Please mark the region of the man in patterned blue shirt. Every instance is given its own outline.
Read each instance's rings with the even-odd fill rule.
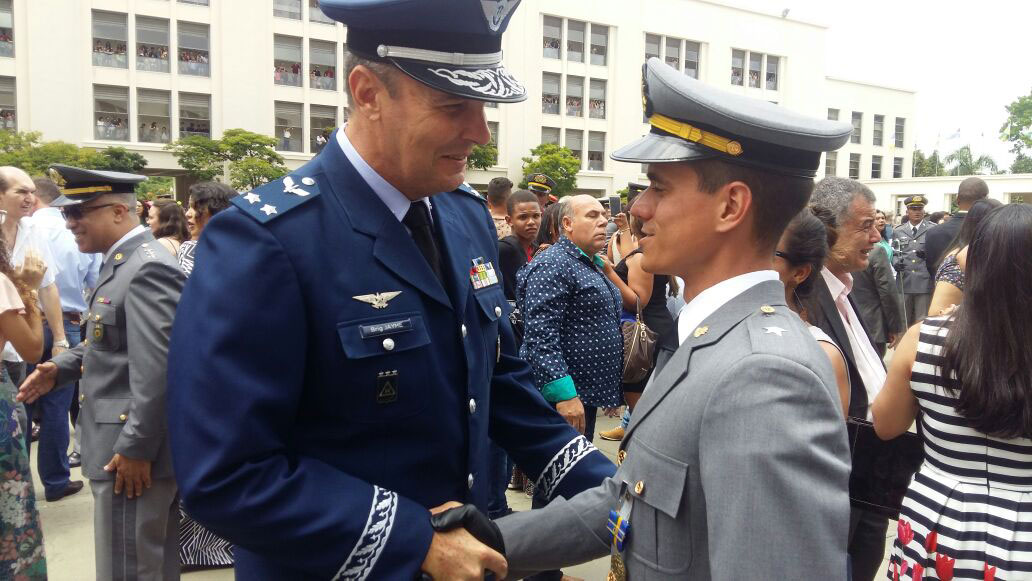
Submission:
[[[604,276],[602,259],[595,255],[604,247],[607,221],[600,202],[587,194],[562,200],[560,241],[540,254],[517,274],[517,302],[524,316],[525,334],[520,353],[532,366],[535,383],[547,401],[554,404],[563,417],[592,441],[597,407],[617,407],[622,401],[620,386],[623,357],[623,342],[620,326],[621,299],[618,289]]]

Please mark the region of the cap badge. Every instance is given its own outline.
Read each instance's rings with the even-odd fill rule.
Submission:
[[[508,15],[518,5],[520,0],[481,0],[486,22],[493,32],[497,32]]]
[[[693,336],[696,338],[700,337],[704,335],[708,332],[708,326],[700,326],[702,327],[698,327],[693,333]]]
[[[67,183],[64,177],[60,173],[56,168],[50,168],[46,171],[46,175],[60,187],[64,187]]]

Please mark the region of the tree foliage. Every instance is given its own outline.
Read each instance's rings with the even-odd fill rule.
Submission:
[[[138,184],[135,189],[138,199],[149,200],[153,200],[162,197],[167,197],[173,195],[174,183],[174,178],[170,177],[154,176]]]
[[[969,145],[965,145],[947,156],[944,161],[952,166],[949,171],[949,175],[959,176],[963,176],[979,174],[990,172],[994,173],[998,171],[997,163],[989,155],[982,155],[975,157]]]
[[[1023,154],[1018,154],[1012,163],[1009,171],[1016,174],[1021,173],[1032,173],[1032,158]]]
[[[498,157],[498,149],[493,141],[483,145],[476,145],[467,159],[467,168],[485,170],[497,165]]]
[[[106,168],[110,159],[95,150],[60,141],[43,141],[41,132],[23,132],[15,133],[0,131],[0,166],[12,166],[20,168],[31,176],[40,176],[51,164],[62,164],[91,169]]]
[[[551,193],[557,197],[571,193],[576,187],[576,175],[580,169],[581,161],[575,157],[570,149],[556,144],[542,144],[531,150],[531,157],[522,157],[524,176],[537,173],[544,173],[555,181],[556,185]],[[528,184],[525,178],[519,184],[518,188],[526,188]]]
[[[913,156],[913,169],[914,177],[930,177],[943,176],[947,175],[945,168],[938,151],[934,150],[931,154],[926,157],[924,153],[919,149],[915,149]]]
[[[125,147],[113,146],[105,149],[100,152],[103,159],[103,165],[95,168],[121,172],[138,174],[147,166],[147,160],[140,154],[128,151]]]
[[[239,190],[251,189],[285,174],[289,171],[283,163],[283,157],[275,151],[276,142],[275,138],[240,129],[226,130],[221,139],[215,140],[202,136],[188,136],[167,145],[165,149],[171,152],[181,167],[197,180],[210,181],[223,174],[223,170],[227,168],[230,186]]]
[[[1011,151],[1020,156],[1027,150],[1032,149],[1032,90],[1029,95],[1020,97],[1005,107],[1008,113],[1008,118],[1000,129],[1001,139],[1012,143]]]

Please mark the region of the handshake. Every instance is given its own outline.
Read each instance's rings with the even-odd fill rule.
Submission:
[[[431,509],[430,522],[435,532],[428,552],[421,567],[422,572],[421,581],[468,580],[482,580],[486,571],[493,572],[497,579],[504,579],[507,573],[503,538],[497,525],[472,505],[449,502]]]

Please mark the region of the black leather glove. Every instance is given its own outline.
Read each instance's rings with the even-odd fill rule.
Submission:
[[[496,551],[505,557],[505,551],[503,538],[499,528],[493,521],[471,504],[466,504],[445,510],[430,517],[430,523],[435,532],[446,532],[459,527],[465,528],[474,538]],[[422,573],[419,578],[423,581],[433,581],[432,577],[426,573]],[[488,573],[487,579],[493,579],[493,574]]]

